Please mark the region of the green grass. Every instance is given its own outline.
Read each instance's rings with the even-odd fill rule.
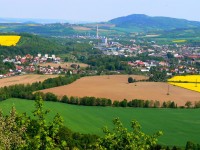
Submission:
[[[73,130],[83,133],[92,133],[100,135],[103,135],[101,128],[106,125],[110,128],[112,127],[112,119],[116,117],[120,118],[126,127],[130,127],[131,120],[135,119],[141,123],[143,132],[151,134],[161,129],[165,134],[159,138],[159,144],[170,145],[185,146],[186,142],[190,140],[197,143],[200,143],[199,137],[200,133],[200,119],[199,115],[200,113],[200,109],[161,109],[125,108],[99,107],[78,106],[59,103],[51,102],[45,102],[45,108],[51,110],[51,112],[46,119],[50,121],[55,114],[58,113],[62,116],[64,120],[64,124]],[[27,100],[13,99],[9,99],[0,103],[0,109],[2,109],[4,113],[8,113],[12,106],[14,105],[18,112],[27,112],[28,115],[31,115],[31,113],[34,109],[34,101]]]

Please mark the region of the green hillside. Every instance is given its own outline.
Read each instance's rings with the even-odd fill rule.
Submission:
[[[177,43],[173,41],[182,40],[186,41],[183,43],[186,44],[196,44],[200,45],[200,27],[198,28],[193,28],[177,29],[162,31],[153,31],[146,33],[149,35],[159,35],[154,37],[142,36],[139,38],[144,39],[148,39],[150,41],[156,41],[157,43],[164,44],[170,44]],[[178,44],[180,44],[179,42]]]
[[[187,28],[200,27],[200,22],[194,21],[189,21],[184,19],[180,19],[165,17],[151,17],[146,15],[140,14],[135,14],[127,16],[126,16],[113,19],[108,22],[116,25],[116,27],[125,28],[139,28],[145,31],[154,30],[165,30],[174,29]]]
[[[78,106],[52,102],[45,102],[45,108],[51,110],[51,112],[48,116],[47,120],[51,120],[54,115],[58,113],[63,117],[66,125],[74,131],[78,131],[84,133],[94,133],[102,136],[101,128],[106,125],[111,128],[112,124],[112,119],[116,117],[120,118],[126,127],[130,127],[130,121],[134,119],[138,120],[141,124],[144,132],[148,133],[152,133],[159,130],[163,130],[164,134],[159,140],[160,144],[174,145],[181,146],[185,146],[186,142],[190,140],[194,142],[199,143],[200,125],[200,118],[199,120],[200,109],[158,109],[124,108],[98,107]],[[4,113],[8,113],[11,107],[15,106],[18,112],[26,112],[29,116],[34,109],[34,102],[29,100],[9,99],[0,103],[0,107]]]
[[[54,38],[52,38],[48,37],[48,38],[37,35],[29,34],[25,33],[17,34],[18,35],[22,36],[21,37],[20,41],[18,42],[16,46],[9,46],[11,47],[5,46],[0,46],[0,55],[8,56],[23,55],[30,54],[35,55],[39,53],[44,54],[53,54],[60,55],[66,54],[70,52],[74,52],[78,53],[83,52],[91,52],[92,48],[88,41],[84,41],[78,42],[72,39]],[[11,33],[0,33],[0,35],[11,35]]]
[[[71,27],[70,25],[66,23],[67,24],[54,23],[56,24],[43,24],[29,23],[31,24],[25,23],[1,23],[0,26],[0,32],[7,32],[24,33],[37,34],[45,36],[62,36],[71,35],[75,34],[75,32]]]
[[[12,56],[18,54],[23,55],[27,54],[50,53],[50,54],[54,53],[58,54],[67,49],[65,47],[54,40],[49,38],[48,39],[46,38],[35,35],[22,33],[23,34],[17,34],[21,36],[21,38],[19,42],[18,42],[16,46],[6,47],[8,46],[0,46],[0,55],[3,55],[8,56],[6,55]],[[11,33],[3,33],[5,34],[0,34],[3,35],[11,35]]]

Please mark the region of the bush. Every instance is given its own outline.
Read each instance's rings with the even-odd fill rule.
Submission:
[[[128,78],[128,83],[131,83],[136,82],[134,81],[136,80],[131,77]]]

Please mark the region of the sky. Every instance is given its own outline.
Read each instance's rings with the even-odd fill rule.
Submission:
[[[200,0],[0,0],[0,18],[26,18],[55,19],[59,19],[73,21],[90,21],[94,22],[99,21],[107,21],[114,18],[128,15],[133,14],[145,14],[151,16],[163,16],[170,17],[179,18],[197,21],[200,21],[200,10],[199,8],[200,4]]]

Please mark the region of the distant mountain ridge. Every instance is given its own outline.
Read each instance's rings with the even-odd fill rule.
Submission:
[[[117,25],[116,26],[116,27],[125,28],[140,28],[143,30],[159,29],[161,30],[176,29],[185,28],[200,27],[200,22],[196,21],[189,21],[185,19],[179,19],[167,17],[152,17],[142,14],[132,14],[134,15],[130,15],[113,19],[107,22]]]
[[[25,18],[0,18],[0,23],[27,23],[31,22],[29,23],[41,24],[39,23],[46,24],[52,23],[63,22],[69,22],[65,20],[53,19],[39,19]]]
[[[60,23],[64,23],[81,24],[92,23],[89,21],[80,21],[72,20],[56,19],[43,19],[37,18],[39,19],[31,18],[0,18],[0,23],[24,23],[22,24],[27,23],[31,22],[29,23],[40,24],[45,24]]]

